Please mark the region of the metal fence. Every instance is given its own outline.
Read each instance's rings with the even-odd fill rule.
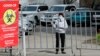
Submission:
[[[18,47],[7,47],[5,48],[0,48],[0,56],[20,56],[22,51],[22,49]],[[19,46],[19,45],[18,44],[18,46]]]
[[[76,14],[69,14],[71,15],[70,18],[71,19],[73,20],[67,20],[70,21],[69,26],[69,27],[66,32],[66,45],[65,49],[69,49],[71,50],[71,54],[73,55],[77,55],[75,50],[73,49],[80,50],[79,53],[80,51],[80,56],[84,53],[81,51],[86,50],[100,50],[99,42],[97,38],[96,39],[97,32],[98,34],[97,29],[99,28],[98,21],[95,20],[98,20],[99,16],[95,16],[95,15],[99,15],[99,11],[79,11],[81,12],[75,11],[77,12],[73,12]],[[44,49],[45,51],[43,52],[51,50],[52,48],[54,51],[55,47],[55,36],[53,27],[47,24],[44,25],[46,26],[42,26],[40,21],[40,25],[39,25],[35,27],[34,28],[31,35],[29,33],[26,37],[26,42],[25,40],[26,44],[26,49],[32,50],[33,48],[33,50],[36,49]],[[39,51],[42,52],[44,51]],[[46,48],[47,50],[45,50]]]
[[[100,50],[100,39],[96,37],[98,36],[97,35],[99,32],[99,30],[98,31],[97,33],[97,29],[99,29],[99,22],[100,15],[99,14],[100,11],[75,11],[72,15],[72,12],[70,12],[70,15],[72,16],[68,17],[64,17],[66,18],[69,25],[68,29],[66,31],[65,51],[70,53],[64,55],[70,55],[74,56],[74,55],[76,56],[80,54],[80,56],[84,55],[84,50],[92,50],[90,51],[95,50]],[[45,54],[46,55],[50,55],[55,54],[55,51],[56,47],[55,49],[56,44],[55,41],[56,43],[55,35],[55,31],[53,27],[51,26],[53,25],[49,25],[46,23],[44,27],[41,23],[41,21],[37,23],[39,23],[39,25],[36,25],[36,27],[33,26],[33,29],[30,31],[29,29],[28,32],[25,32],[25,29],[22,29],[22,34],[21,32],[22,36],[18,39],[20,39],[19,44],[19,45],[16,49],[16,47],[10,49],[10,53],[8,48],[7,51],[4,49],[1,50],[5,53],[9,53],[8,54],[6,54],[11,56],[11,54],[12,56],[11,52],[14,53],[13,55],[15,54],[19,56],[26,56],[37,55],[41,55],[41,56]],[[23,17],[20,19],[24,19]],[[47,21],[48,20],[44,21],[47,22]],[[47,17],[46,19],[48,19]],[[79,53],[78,51],[79,49]],[[3,54],[2,52],[1,54]],[[23,22],[22,23],[23,25]]]
[[[50,53],[55,54],[55,51],[56,47],[55,49],[56,43],[55,45],[56,40],[55,37],[55,33],[54,29],[51,25],[45,24],[45,26],[42,26],[40,21],[40,24],[35,27],[34,26],[32,31],[28,31],[28,34],[27,32],[25,36],[24,34],[24,38],[26,38],[24,40],[23,37],[20,38],[20,40],[22,40],[20,43],[20,46],[24,46],[22,45],[25,44],[24,48],[26,49],[24,50],[25,52],[24,55],[26,54],[25,53],[29,54],[29,53],[32,54],[33,52],[31,51],[38,50],[38,52],[41,52],[39,53],[44,52],[50,52],[48,53],[52,52]],[[72,54],[75,55],[73,54],[72,43],[72,38],[70,34],[70,32],[66,37],[65,49],[70,49]],[[25,50],[29,50],[27,51],[25,51]],[[24,43],[23,40],[25,41]],[[69,30],[71,30],[70,28]]]
[[[100,11],[79,11],[81,12],[77,11],[75,13],[75,19],[74,17],[71,21],[71,27],[75,26],[73,27],[76,28],[71,30],[71,31],[75,30],[75,32],[74,33],[72,32],[73,33],[72,36],[72,37],[75,37],[76,45],[76,49],[79,50],[80,50],[80,56],[85,55],[84,52],[84,50],[92,50],[90,51],[95,50],[100,50],[100,41],[98,37],[96,36],[99,34],[100,34],[99,28],[100,30],[99,26],[100,27],[99,21],[100,15]],[[73,34],[75,34],[75,36],[73,36]],[[97,56],[99,54],[98,52]],[[74,16],[73,14],[72,17]],[[92,52],[91,53],[93,56]]]

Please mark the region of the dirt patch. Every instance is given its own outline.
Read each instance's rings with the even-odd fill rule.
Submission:
[[[95,38],[91,39],[89,39],[84,41],[83,43],[86,44],[92,44],[90,43],[100,45],[100,40],[98,40]]]

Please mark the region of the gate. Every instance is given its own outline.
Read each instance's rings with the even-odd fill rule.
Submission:
[[[99,56],[100,54],[99,55],[100,47],[100,38],[99,40],[100,37],[97,37],[100,31],[99,32],[99,28],[100,30],[99,25],[100,11],[89,11],[85,10],[87,11],[83,10],[79,11],[76,10],[75,14],[71,14],[72,19],[71,22],[71,27],[75,29],[70,30],[73,31],[73,30],[76,32],[72,32],[73,34],[71,35],[75,35],[71,37],[75,37],[76,44],[75,47],[76,45],[76,50],[79,50],[79,52],[75,51],[75,54],[76,56],[80,54],[80,56],[85,55],[95,55]]]

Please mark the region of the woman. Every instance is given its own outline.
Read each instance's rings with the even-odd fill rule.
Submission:
[[[65,40],[65,36],[66,30],[68,27],[68,25],[64,17],[63,13],[59,13],[58,15],[58,19],[53,21],[52,25],[55,30],[56,34],[56,54],[58,54],[59,50],[59,42],[61,39],[61,52],[62,54],[66,54],[66,52],[64,52]]]

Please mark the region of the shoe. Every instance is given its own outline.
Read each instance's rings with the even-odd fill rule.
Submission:
[[[58,54],[58,52],[57,50],[55,54]]]
[[[62,54],[66,54],[66,52],[62,51]]]

